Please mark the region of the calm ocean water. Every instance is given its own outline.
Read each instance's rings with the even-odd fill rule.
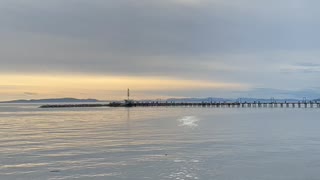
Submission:
[[[47,180],[82,179],[121,180],[125,179],[136,180],[150,179],[157,180],[167,179],[182,180],[236,180],[285,180],[320,179],[320,109],[270,109],[206,108],[167,108],[163,107],[147,108],[114,108],[38,109],[39,105],[17,104],[0,104],[0,180],[7,180]]]

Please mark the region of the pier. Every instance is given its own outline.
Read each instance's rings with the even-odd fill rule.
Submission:
[[[39,108],[65,108],[88,107],[194,107],[227,108],[320,108],[320,103],[312,101],[306,102],[262,102],[206,102],[168,102],[150,101],[146,102],[134,101],[127,101],[123,103],[114,102],[107,104],[63,104],[43,105]]]
[[[99,103],[93,104],[63,104],[43,105],[39,108],[65,108],[88,107],[190,107],[225,108],[320,108],[320,102],[315,100],[311,101],[307,101],[305,97],[302,101],[298,101],[294,102],[292,101],[288,102],[286,101],[282,101],[278,102],[273,98],[269,101],[259,102],[261,101],[247,102],[241,102],[241,100],[233,102],[217,102],[209,101],[211,102],[206,101],[200,102],[191,102],[159,101],[135,101],[130,98],[130,90],[128,87],[127,92],[127,99],[124,100],[124,102],[113,102],[106,104]]]

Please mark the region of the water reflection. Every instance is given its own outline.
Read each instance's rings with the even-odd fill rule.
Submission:
[[[319,109],[298,110],[262,109],[232,109],[224,108],[218,109],[194,108],[91,108],[43,110],[36,106],[21,110],[20,106],[7,108],[3,110],[0,105],[0,173],[0,179],[12,180],[19,179],[46,179],[50,180],[65,179],[77,179],[81,180],[92,179],[124,180],[157,179],[182,179],[186,180],[197,179],[215,179],[219,180],[234,179],[246,180],[251,179],[297,180],[304,179],[317,179],[320,175],[319,171],[320,153],[320,135],[319,131],[320,123],[318,119]]]
[[[181,126],[193,128],[197,127],[200,120],[197,117],[193,116],[185,116],[179,119],[178,120],[179,124],[180,122],[179,126]]]
[[[188,180],[195,180],[199,179],[199,177],[197,173],[200,170],[199,165],[200,161],[198,160],[190,159],[192,160],[185,160],[178,159],[174,160],[174,163],[178,165],[178,168],[176,169],[167,176],[168,179]]]
[[[127,113],[126,121],[127,127],[128,132],[130,129],[130,108],[125,109],[127,110],[126,114]]]

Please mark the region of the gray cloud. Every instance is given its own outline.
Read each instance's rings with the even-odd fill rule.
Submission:
[[[9,29],[69,38],[81,39],[101,50],[116,53],[135,55],[190,54],[221,52],[258,50],[263,51],[270,49],[289,49],[319,47],[315,40],[316,36],[310,36],[310,33],[317,33],[320,27],[305,14],[310,14],[310,3],[299,3],[308,7],[298,9],[294,8],[295,1],[284,1],[276,3],[275,1],[258,3],[254,1],[239,1],[235,7],[234,3],[219,1],[199,1],[198,6],[181,6],[181,3],[171,3],[175,1],[165,1],[161,2],[140,0],[141,1],[122,1],[110,0],[106,1],[94,0],[89,2],[84,0],[72,1],[30,1],[23,3],[19,1],[8,1],[4,0],[1,15],[2,23]],[[318,15],[316,10],[310,15]]]
[[[285,73],[294,74],[313,74],[318,75],[316,74],[320,73],[320,64],[315,62],[311,62],[305,61],[307,62],[299,62],[292,65],[281,70]]]
[[[319,3],[315,1],[291,1],[287,0],[279,2],[273,1],[263,1],[258,3],[255,1],[241,0],[236,3],[229,1],[198,1],[198,6],[183,6],[175,0],[158,2],[146,0],[132,1],[128,0],[122,1],[110,0],[106,1],[94,0],[89,2],[84,0],[57,1],[50,0],[46,1],[29,1],[25,3],[18,1],[4,3],[1,13],[2,24],[6,25],[9,30],[13,28],[22,31],[47,34],[66,37],[79,38],[97,46],[102,50],[120,53],[127,53],[131,55],[187,54],[239,51],[259,51],[285,49],[301,49],[318,48],[317,40],[318,36],[311,36],[319,31],[319,25],[314,18],[320,15],[315,8]]]
[[[32,92],[25,92],[22,94],[32,96],[38,95],[38,93]]]
[[[284,89],[264,88],[254,88],[248,91],[236,91],[232,93],[239,95],[238,96],[238,97],[242,97],[240,96],[247,97],[267,98],[276,98],[280,99],[285,97],[286,98],[303,99],[304,97],[310,100],[316,99],[320,97],[320,93],[319,92],[320,88],[318,87],[312,87],[314,88],[304,89]]]
[[[308,62],[303,62],[295,64],[298,66],[305,67],[320,67],[320,63],[314,63],[310,62],[312,63]]]

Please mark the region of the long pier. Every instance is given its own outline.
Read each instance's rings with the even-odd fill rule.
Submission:
[[[247,102],[159,102],[155,101],[151,102],[138,102],[123,103],[117,103],[115,102],[107,104],[63,104],[43,105],[39,108],[65,108],[86,107],[200,107],[223,108],[320,108],[320,103],[315,101],[303,102]]]

